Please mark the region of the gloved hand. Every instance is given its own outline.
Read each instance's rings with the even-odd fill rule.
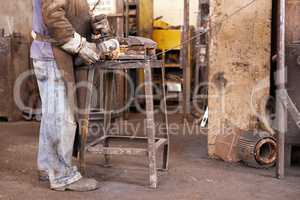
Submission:
[[[111,40],[108,40],[98,44],[97,46],[99,50],[101,53],[101,55],[105,57],[106,56],[110,58],[111,59],[117,59],[119,57],[120,51],[120,45],[118,41],[119,40],[113,39],[109,39]]]
[[[85,63],[89,65],[93,64],[100,60],[100,57],[99,52],[95,43],[90,43],[86,41],[85,42],[82,47],[78,54],[79,54],[79,57],[82,58]]]
[[[78,54],[81,59],[87,64],[92,64],[96,62],[100,59],[99,52],[97,47],[96,44],[87,42],[85,38],[80,36],[79,34],[75,32],[74,35],[74,37],[68,42],[60,47],[69,53],[74,54]]]
[[[106,15],[102,14],[94,16],[93,16],[91,20],[92,29],[94,34],[97,35],[101,35],[101,37],[106,37],[111,35],[111,28],[108,20]]]

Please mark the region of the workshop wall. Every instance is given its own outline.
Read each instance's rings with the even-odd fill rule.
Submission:
[[[232,0],[228,1],[220,0],[211,0],[211,25],[209,55],[209,79],[210,83],[209,88],[209,125],[208,137],[209,155],[212,157],[217,157],[227,161],[238,161],[237,150],[237,145],[239,134],[243,131],[255,128],[259,125],[257,122],[258,116],[263,116],[265,106],[264,103],[269,94],[270,74],[271,8],[272,4],[271,0],[258,0],[254,1],[246,0]],[[252,3],[248,6],[251,1]]]
[[[18,33],[18,42],[14,43],[14,55],[15,65],[18,65],[18,70],[23,71],[22,69],[29,69],[29,51],[31,39],[31,34],[32,12],[32,0],[11,0],[7,1],[1,0],[3,2],[0,7],[1,18],[0,19],[0,29],[4,27],[5,35],[11,35],[14,33]]]
[[[174,26],[181,25],[183,24],[183,20],[184,4],[183,0],[154,0],[154,18],[158,17],[163,16],[163,20],[164,20]],[[197,19],[198,5],[198,1],[200,0],[190,0],[190,24],[196,26]]]
[[[13,32],[19,32],[25,35],[26,35],[26,39],[30,39],[31,26],[32,14],[32,0],[11,0],[7,1],[1,0],[1,4],[0,11],[1,15],[0,22],[0,28],[4,28],[6,32],[6,33],[10,34]]]
[[[11,66],[3,66],[1,67],[9,69],[9,73],[6,75],[8,80],[6,84],[0,86],[1,90],[9,88],[7,95],[7,99],[12,99],[12,90],[14,86],[15,81],[19,76],[22,73],[30,68],[29,50],[31,37],[30,38],[32,15],[32,0],[11,0],[7,1],[1,0],[2,5],[0,8],[1,17],[0,20],[0,29],[5,29],[5,35],[12,37],[11,60]],[[35,83],[33,79],[28,79],[28,81],[22,85],[21,96],[25,104],[30,105],[34,101],[32,97],[36,96],[36,88]],[[10,121],[16,121],[22,118],[22,113],[15,105],[13,100],[2,103],[0,106],[11,107],[10,112],[6,115],[0,117],[6,117]]]

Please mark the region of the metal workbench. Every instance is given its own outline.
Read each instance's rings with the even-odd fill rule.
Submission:
[[[104,154],[106,164],[109,163],[109,155],[121,155],[144,156],[148,157],[150,188],[157,188],[158,180],[157,154],[159,149],[163,149],[163,158],[161,170],[167,171],[168,167],[169,155],[169,143],[168,120],[166,103],[165,84],[165,70],[163,67],[161,62],[156,60],[116,60],[112,61],[103,61],[84,69],[88,70],[88,87],[93,87],[93,81],[94,83],[95,70],[105,72],[106,80],[104,91],[106,94],[104,105],[105,106],[104,113],[104,133],[102,137],[96,139],[92,142],[88,144],[87,142],[89,127],[89,121],[92,97],[92,92],[87,91],[85,113],[81,120],[80,133],[81,137],[80,154],[80,162],[81,168],[84,172],[86,169],[86,165],[85,154],[91,150],[94,153]],[[127,136],[121,135],[112,135],[108,132],[111,125],[111,116],[113,93],[112,85],[114,80],[114,74],[121,70],[127,70],[129,69],[143,69],[145,80],[145,86],[146,120],[145,118],[146,130],[145,137]],[[154,104],[153,100],[152,69],[154,68],[160,68],[162,77],[161,81],[162,89],[162,105],[163,123],[164,125],[162,137],[157,137],[155,127]],[[114,141],[116,139],[126,142],[127,141],[145,142],[147,144],[147,148],[134,148],[114,147],[110,147],[110,143]],[[92,88],[88,88],[89,91],[93,91]]]

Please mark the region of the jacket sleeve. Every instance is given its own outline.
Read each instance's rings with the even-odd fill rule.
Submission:
[[[62,45],[68,42],[73,36],[75,32],[75,31],[72,25],[69,21],[66,16],[66,9],[68,6],[69,0],[42,0],[42,11],[43,19],[45,24],[48,29],[49,34],[51,38],[57,41],[57,45]]]

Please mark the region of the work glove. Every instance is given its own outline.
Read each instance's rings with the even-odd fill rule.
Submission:
[[[94,43],[87,42],[86,38],[83,37],[79,35],[79,34],[75,32],[73,38],[68,42],[61,46],[62,49],[73,55],[78,54],[80,58],[84,61],[84,63],[89,65],[93,64],[99,60],[100,58],[99,52],[96,44]]]
[[[98,15],[94,16],[93,16],[91,20],[91,23],[93,34],[99,37],[103,37],[102,38],[111,36],[111,29],[107,16],[103,14]]]
[[[101,58],[109,57],[107,58],[111,59],[117,59],[119,57],[120,53],[120,45],[118,41],[119,40],[113,39],[109,39],[111,40],[108,40],[98,44],[97,46],[99,50],[101,53]]]
[[[78,54],[79,54],[79,57],[83,59],[85,63],[90,65],[95,63],[100,60],[100,58],[98,50],[96,44],[94,43],[85,42],[82,47]]]

